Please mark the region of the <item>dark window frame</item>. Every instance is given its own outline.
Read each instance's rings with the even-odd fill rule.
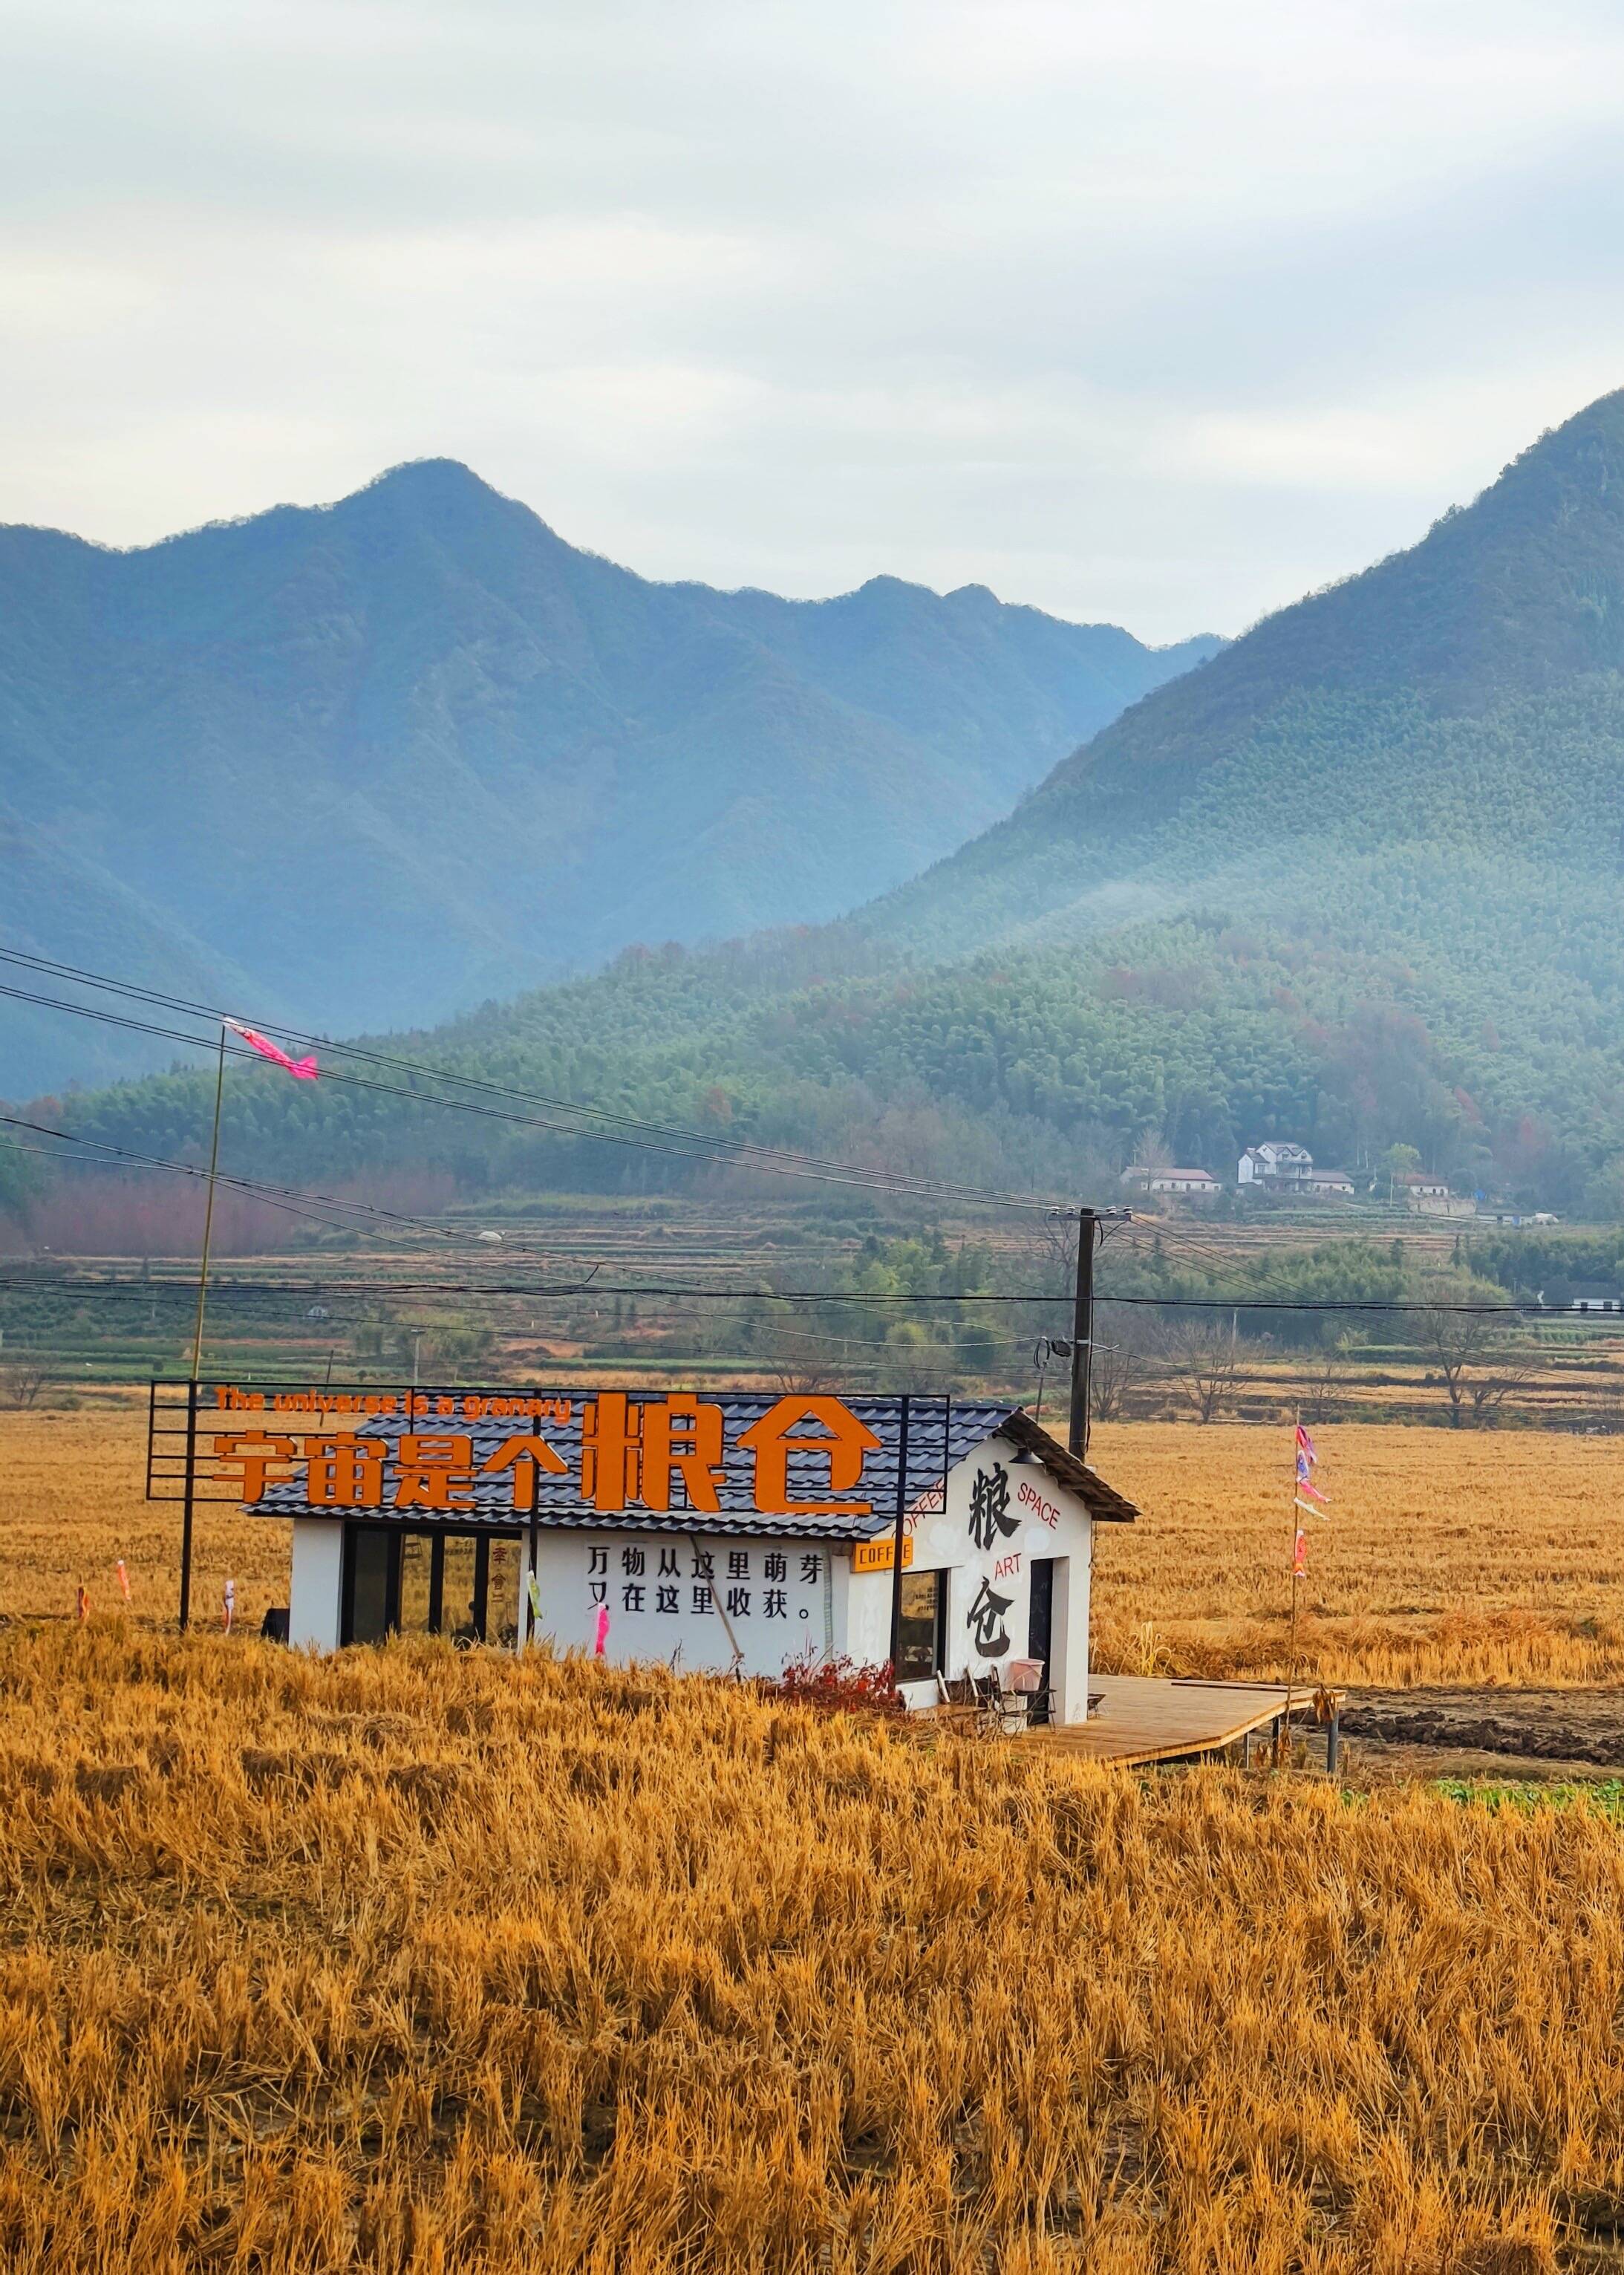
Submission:
[[[933,1580],[935,1584],[933,1614],[932,1663],[928,1670],[903,1672],[903,1656],[899,1647],[898,1664],[894,1672],[896,1682],[929,1682],[946,1670],[948,1591],[949,1575],[948,1568],[939,1568],[933,1570],[915,1572],[905,1568],[903,1577],[903,1587],[910,1581]],[[902,1621],[899,1617],[899,1643]]]
[[[346,1517],[343,1522],[340,1593],[340,1643],[346,1647],[354,1641],[354,1604],[357,1540],[361,1535],[381,1536],[389,1545],[385,1591],[386,1635],[400,1631],[402,1582],[401,1545],[407,1536],[427,1536],[432,1542],[428,1612],[429,1633],[438,1636],[444,1631],[443,1583],[444,1543],[450,1538],[472,1538],[475,1547],[472,1610],[478,1643],[486,1644],[488,1630],[490,1545],[493,1539],[511,1540],[519,1549],[523,1567],[526,1535],[522,1528],[393,1522]]]

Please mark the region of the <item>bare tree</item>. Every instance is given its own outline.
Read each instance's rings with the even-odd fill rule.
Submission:
[[[1146,1375],[1149,1356],[1144,1334],[1136,1317],[1112,1323],[1109,1341],[1099,1335],[1098,1313],[1091,1360],[1091,1407],[1094,1418],[1107,1421],[1121,1420]]]
[[[843,1370],[835,1366],[838,1348],[804,1329],[782,1322],[768,1326],[762,1336],[760,1364],[762,1372],[782,1393],[821,1394],[835,1388]]]
[[[1499,1410],[1509,1395],[1524,1387],[1542,1372],[1539,1357],[1533,1351],[1502,1342],[1485,1364],[1487,1370],[1474,1377],[1469,1387],[1472,1420],[1476,1426],[1492,1426]]]
[[[50,1380],[49,1369],[42,1360],[26,1356],[19,1356],[0,1365],[0,1404],[15,1409],[30,1409],[35,1406]]]
[[[1359,1330],[1346,1330],[1315,1349],[1302,1376],[1303,1410],[1306,1417],[1323,1424],[1333,1418],[1341,1405],[1341,1393],[1346,1388],[1367,1338]]]
[[[1038,1228],[1045,1287],[1058,1292],[1069,1291],[1076,1281],[1078,1221],[1075,1215],[1065,1213],[1054,1213],[1039,1220]]]
[[[1154,1170],[1166,1170],[1176,1165],[1175,1153],[1159,1128],[1152,1123],[1141,1131],[1134,1145],[1133,1160],[1136,1166]]]
[[[1507,1308],[1503,1293],[1497,1286],[1464,1274],[1438,1274],[1429,1281],[1427,1307],[1417,1315],[1417,1342],[1437,1374],[1446,1401],[1453,1427],[1481,1424],[1518,1380],[1526,1379],[1527,1372],[1507,1343],[1503,1322],[1493,1314]]]
[[[1197,1420],[1205,1425],[1217,1419],[1232,1403],[1238,1386],[1241,1353],[1233,1322],[1197,1320],[1176,1323],[1161,1330],[1160,1352],[1167,1376],[1184,1403],[1193,1409]]]

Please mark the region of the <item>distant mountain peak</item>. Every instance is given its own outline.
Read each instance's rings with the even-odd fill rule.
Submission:
[[[1320,865],[1344,872],[1349,849],[1394,844],[1566,846],[1565,859],[1618,846],[1624,799],[1624,389],[1600,398],[1524,450],[1476,499],[1444,516],[1412,546],[1265,619],[1205,663],[1152,690],[1062,761],[1008,820],[860,920],[888,933],[965,943],[1037,922],[1093,932],[1137,906],[1160,911],[1201,896],[1220,908],[1243,905],[1271,860],[1286,866],[1270,897],[1275,908]],[[1292,871],[1291,846],[1313,846]]]
[[[387,468],[338,503],[349,503],[351,498],[386,490],[412,494],[443,493],[474,494],[495,499],[503,495],[465,464],[450,457],[434,456],[401,461]]]
[[[123,554],[35,532],[0,529],[0,829],[11,836],[0,940],[163,986],[184,939],[191,992],[265,1004],[326,1031],[427,1022],[487,997],[599,964],[637,938],[696,940],[839,915],[941,855],[1008,807],[1069,746],[1179,667],[1118,630],[1082,629],[982,598],[971,639],[957,604],[892,577],[820,606],[647,579],[578,549],[454,457],[408,460],[327,508],[284,507]],[[0,1082],[17,1093],[87,1069],[82,1044],[0,1013]],[[260,816],[254,859],[244,873],[245,819]]]

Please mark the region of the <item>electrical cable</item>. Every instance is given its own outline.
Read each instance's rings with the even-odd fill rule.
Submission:
[[[427,1231],[444,1240],[474,1242],[480,1236],[434,1220],[408,1215],[380,1206],[323,1194],[313,1194],[218,1171],[215,1183],[331,1228],[356,1232],[373,1228],[342,1219],[323,1216],[293,1204],[311,1202],[386,1221],[390,1225]],[[141,1168],[159,1170],[208,1183],[209,1171],[193,1165],[140,1153],[109,1141],[54,1128],[24,1117],[0,1113],[0,1125],[32,1130],[72,1145],[91,1147]],[[0,1145],[55,1160],[72,1159],[51,1148],[31,1146],[19,1141],[0,1139]]]
[[[428,1107],[464,1112],[576,1138],[617,1144],[688,1160],[722,1161],[768,1174],[791,1175],[909,1198],[1046,1213],[1060,1204],[941,1181],[911,1178],[682,1127],[653,1123],[601,1108],[584,1107],[344,1044],[267,1022],[271,1032],[426,1078],[543,1104],[578,1118],[569,1124],[481,1107],[471,1100],[445,1098],[326,1067],[321,1078]],[[1,996],[181,1043],[189,1047],[215,1049],[218,1040],[12,986],[0,985]],[[0,961],[55,971],[78,984],[200,1017],[224,1017],[230,1015],[66,966],[0,949]],[[227,1055],[253,1062],[258,1058],[252,1049],[227,1043]],[[581,1119],[610,1122],[614,1128],[580,1128]]]
[[[1071,1291],[1020,1295],[1000,1290],[910,1293],[864,1290],[785,1290],[583,1281],[551,1286],[461,1281],[251,1281],[221,1279],[211,1282],[210,1302],[242,1296],[353,1297],[449,1296],[522,1299],[614,1296],[739,1303],[857,1304],[885,1308],[964,1304],[1020,1305],[1070,1304]],[[1095,1296],[1095,1304],[1181,1311],[1474,1316],[1531,1319],[1575,1325],[1620,1318],[1618,1314],[1570,1313],[1538,1304],[1442,1303],[1424,1298],[1326,1300],[1101,1295]],[[78,1300],[171,1292],[195,1299],[197,1279],[105,1280],[0,1276],[0,1293],[51,1296]]]

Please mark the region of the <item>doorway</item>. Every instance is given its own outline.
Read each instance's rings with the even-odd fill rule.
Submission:
[[[1050,1720],[1050,1696],[1054,1680],[1052,1661],[1054,1559],[1032,1559],[1029,1564],[1030,1584],[1028,1657],[1044,1661],[1043,1689],[1034,1701],[1029,1719],[1034,1725]]]
[[[340,1636],[342,1644],[383,1642],[390,1633],[442,1636],[461,1645],[487,1643],[511,1649],[518,1643],[523,1549],[519,1536],[351,1523],[345,1524]]]

